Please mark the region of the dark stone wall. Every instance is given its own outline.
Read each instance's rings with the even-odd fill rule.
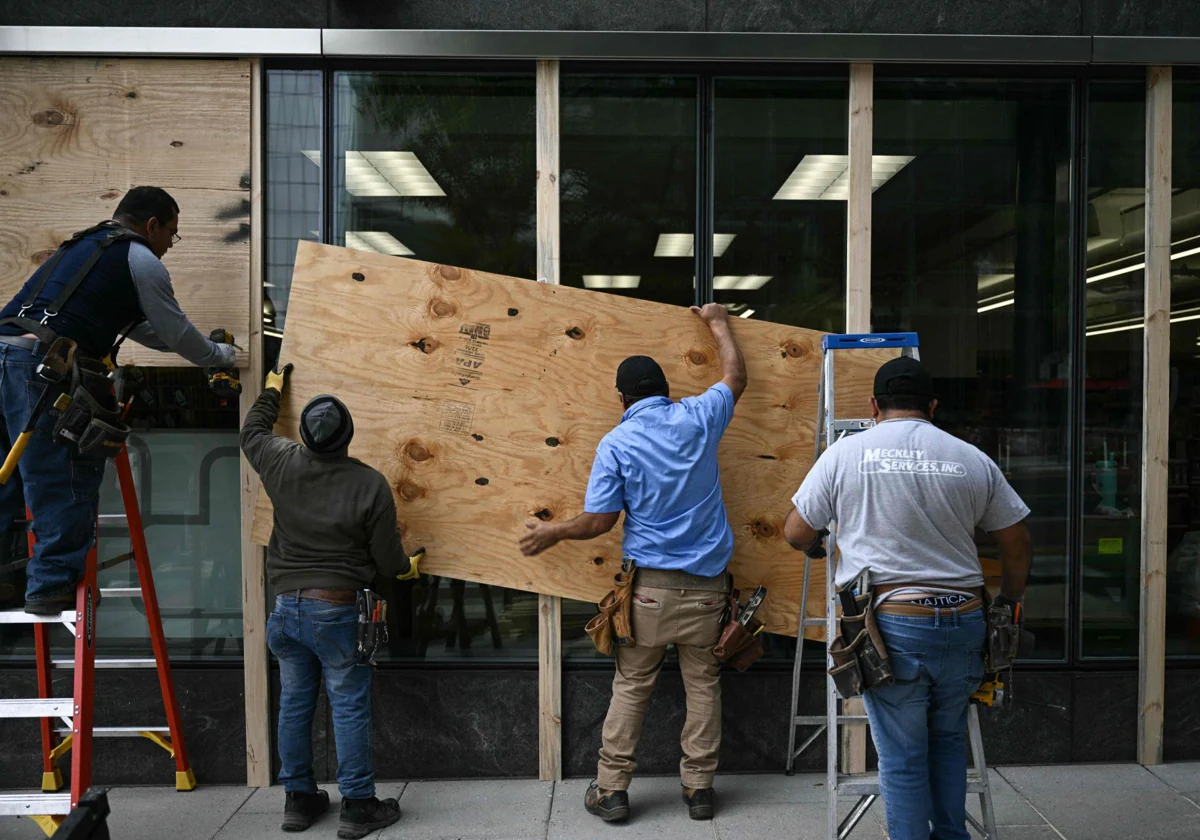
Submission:
[[[248,3],[237,0],[181,0],[173,4],[147,0],[111,0],[103,4],[81,0],[1,0],[0,25],[286,27],[660,31],[906,33],[1046,35],[1133,35],[1200,36],[1200,10],[1192,0],[985,0],[658,0],[397,0],[370,3],[362,0],[294,0],[272,3]]]

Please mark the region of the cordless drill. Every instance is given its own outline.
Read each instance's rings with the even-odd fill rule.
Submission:
[[[209,387],[219,399],[223,407],[228,401],[238,399],[242,392],[242,386],[238,377],[238,372],[236,368],[207,368],[205,372],[208,378]],[[208,337],[212,342],[234,345],[234,335],[221,328],[213,330]]]

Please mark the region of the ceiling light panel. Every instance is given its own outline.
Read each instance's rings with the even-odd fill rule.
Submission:
[[[773,277],[762,275],[718,275],[713,278],[713,289],[720,291],[754,291],[762,288]]]
[[[604,289],[615,289],[626,290],[638,288],[640,281],[640,275],[583,275],[582,278],[585,288],[597,290]]]
[[[345,152],[345,189],[352,195],[358,197],[440,197],[446,195],[414,153],[405,151],[349,151]]]
[[[849,187],[849,155],[805,155],[773,198],[777,200],[847,200]],[[876,190],[893,177],[913,160],[914,156],[896,155],[873,155],[872,160],[872,191]]]
[[[694,239],[693,234],[683,233],[668,233],[659,235],[654,254],[655,257],[694,257]],[[736,234],[714,233],[714,257],[721,257],[736,238]]]
[[[346,247],[357,250],[372,252],[395,256],[413,256],[414,252],[397,240],[392,234],[381,231],[347,231],[345,235]]]

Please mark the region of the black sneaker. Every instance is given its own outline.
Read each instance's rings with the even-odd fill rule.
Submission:
[[[694,820],[712,820],[714,811],[714,794],[712,788],[694,789],[683,787],[683,798],[688,807],[690,818]]]
[[[400,819],[401,813],[397,800],[393,798],[382,800],[375,797],[369,799],[351,799],[343,798],[337,835],[344,840],[356,840],[364,837],[372,832],[396,823]]]
[[[27,597],[24,610],[28,614],[42,616],[58,615],[65,610],[73,610],[76,604],[76,591],[74,586],[68,589],[64,588],[33,599]]]
[[[595,780],[589,786],[585,794],[585,808],[589,813],[599,817],[606,822],[613,822],[625,820],[629,814],[629,805],[628,792],[624,790],[608,791],[601,789]]]
[[[330,806],[330,798],[328,792],[323,790],[319,790],[315,793],[286,793],[284,818],[281,827],[284,832],[297,832],[304,831],[311,826],[317,817],[327,812]]]

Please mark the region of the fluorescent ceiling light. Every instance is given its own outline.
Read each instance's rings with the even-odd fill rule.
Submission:
[[[637,289],[640,282],[640,275],[583,275],[582,280],[586,289]]]
[[[755,314],[755,310],[747,308],[744,312],[740,313],[738,317],[743,318],[749,318]]]
[[[1015,279],[1014,273],[993,273],[991,274],[982,274],[978,275],[977,286],[977,291],[982,292],[989,288],[1006,283]]]
[[[391,234],[383,231],[347,231],[345,235],[345,242],[347,248],[396,256],[411,256],[415,253],[400,242]]]
[[[1015,302],[1015,296],[998,302],[992,303],[978,307],[977,313],[982,313],[1013,305]]]
[[[694,241],[693,234],[683,233],[668,233],[659,235],[654,254],[655,257],[694,257]],[[735,238],[737,234],[714,233],[713,242],[714,257],[721,257]]]
[[[805,155],[774,196],[773,200],[847,200],[849,188],[849,155]],[[873,155],[871,177],[872,193],[903,169],[915,157],[903,155]]]
[[[713,290],[727,291],[731,290],[740,291],[753,291],[759,289],[772,279],[772,276],[758,275],[718,275],[713,278]]]
[[[1144,328],[1144,320],[1139,318],[1110,322],[1098,325],[1094,328],[1087,330],[1085,334],[1089,337]],[[1200,307],[1189,307],[1189,308],[1176,311],[1171,313],[1170,324],[1195,320],[1200,320]]]
[[[1092,276],[1087,277],[1086,282],[1088,284],[1113,277],[1142,270],[1146,267],[1144,261],[1133,265],[1127,266]],[[1196,247],[1179,252],[1171,255],[1171,261],[1173,261],[1198,254],[1200,254],[1200,247]]]
[[[404,151],[360,151],[346,150],[345,155],[345,189],[352,195],[358,197],[380,197],[445,196],[444,192],[413,152]]]

